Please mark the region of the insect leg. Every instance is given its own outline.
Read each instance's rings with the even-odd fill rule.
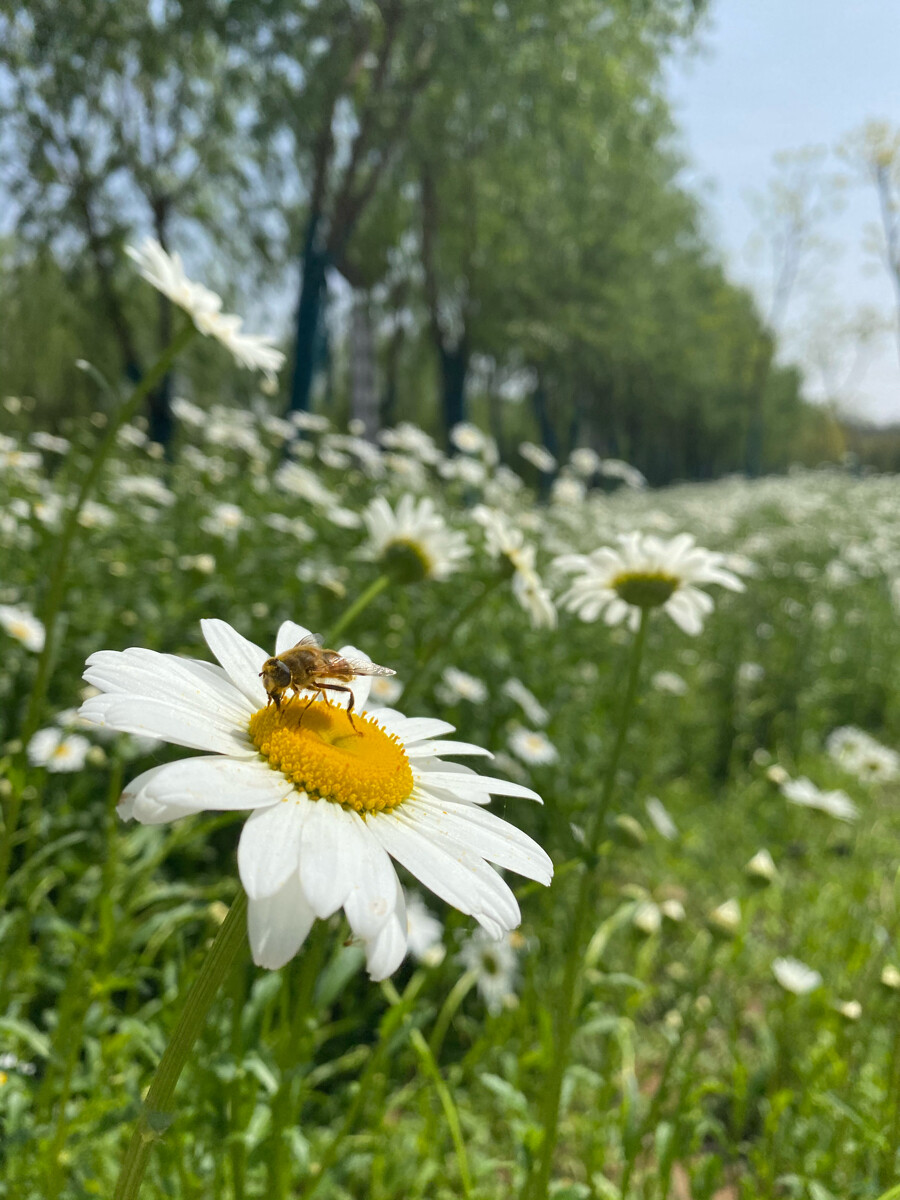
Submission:
[[[352,712],[354,703],[354,696],[352,689],[343,685],[327,684],[316,684],[321,689],[332,690],[342,692],[346,692],[350,698],[346,711],[352,727],[355,732],[359,733],[352,716]]]

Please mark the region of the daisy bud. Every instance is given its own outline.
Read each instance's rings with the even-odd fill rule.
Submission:
[[[616,839],[623,844],[635,848],[641,848],[646,844],[647,836],[643,827],[634,817],[628,814],[619,814],[613,822]]]
[[[714,933],[727,938],[733,937],[739,932],[741,921],[741,910],[738,900],[731,898],[709,912],[707,916],[707,922]]]
[[[769,851],[765,849],[761,849],[749,860],[744,869],[746,875],[755,883],[764,887],[774,882],[778,874],[776,866]]]

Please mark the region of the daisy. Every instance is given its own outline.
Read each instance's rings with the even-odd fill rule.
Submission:
[[[509,735],[509,746],[511,751],[524,762],[529,765],[539,765],[550,764],[558,761],[559,754],[556,748],[543,732],[523,729],[516,729]]]
[[[562,604],[588,622],[602,616],[606,624],[612,626],[626,620],[632,631],[638,628],[642,611],[661,606],[685,633],[696,635],[701,631],[704,617],[713,609],[713,601],[700,587],[710,584],[718,584],[734,591],[744,591],[742,580],[724,567],[724,555],[697,547],[691,535],[682,534],[668,541],[638,532],[620,536],[620,549],[603,547],[587,555],[565,555],[556,559],[553,565],[564,571],[576,572],[577,576],[562,598]]]
[[[32,652],[39,653],[43,650],[45,641],[45,629],[43,623],[25,607],[21,606],[0,605],[0,626],[11,636]]]
[[[544,447],[530,442],[522,442],[519,447],[519,454],[541,472],[545,474],[552,474],[557,469],[557,461],[550,451]]]
[[[775,881],[778,874],[776,865],[771,854],[767,849],[763,848],[756,853],[745,865],[744,871],[752,879],[763,884],[769,884]]]
[[[242,319],[237,315],[221,313],[222,299],[203,285],[189,279],[178,254],[169,255],[155,239],[146,236],[139,247],[126,246],[126,253],[135,262],[142,277],[179,307],[183,309],[201,334],[213,337],[226,347],[241,366],[260,369],[271,379],[283,364],[285,356],[273,346],[271,337],[242,333]]]
[[[443,926],[439,919],[429,910],[417,893],[407,893],[406,898],[407,934],[408,949],[411,955],[419,962],[429,966],[438,966],[444,957],[443,934]]]
[[[534,544],[526,543],[522,531],[511,524],[502,513],[483,505],[477,505],[472,511],[473,518],[483,527],[485,538],[485,548],[491,557],[504,559],[513,577],[513,593],[518,602],[530,615],[535,628],[555,628],[557,623],[557,613],[550,594],[535,569],[536,551]]]
[[[426,579],[442,580],[450,577],[469,556],[471,551],[464,534],[450,529],[428,496],[417,501],[408,493],[403,495],[394,510],[383,497],[375,497],[361,513],[370,537],[364,551],[367,557],[380,562],[403,583]]]
[[[548,722],[550,714],[540,703],[535,695],[517,678],[512,677],[503,684],[502,691],[521,707],[528,719],[535,725],[543,725]]]
[[[81,770],[84,766],[91,744],[85,737],[77,734],[66,734],[62,729],[50,727],[40,730],[34,734],[28,744],[27,750],[28,758],[32,765],[45,768],[50,773],[67,773]]]
[[[884,746],[869,734],[855,727],[845,726],[834,730],[827,739],[826,748],[830,756],[847,772],[855,775],[863,782],[881,783],[892,782],[900,776],[900,756],[896,751]]]
[[[787,779],[781,786],[781,792],[789,802],[799,806],[816,809],[843,821],[854,821],[859,815],[859,810],[844,790],[822,791],[805,776],[795,780]]]
[[[772,964],[772,970],[778,983],[786,990],[796,995],[805,995],[815,990],[821,986],[823,981],[821,974],[800,961],[793,958],[776,958]]]
[[[668,841],[674,840],[678,834],[678,829],[668,811],[660,800],[656,797],[648,797],[645,802],[645,809],[649,819],[658,834]]]
[[[474,704],[484,703],[488,697],[488,689],[482,680],[455,667],[447,666],[442,673],[442,681],[437,690],[438,698],[445,704],[454,704],[461,700],[465,700]]]
[[[518,948],[522,943],[520,937],[507,935],[497,940],[480,928],[468,939],[459,952],[458,959],[466,969],[474,973],[477,988],[490,1013],[497,1014],[505,1007],[515,1003],[516,999],[515,989],[518,982]]]
[[[248,927],[253,959],[258,965],[277,970],[299,951],[316,917],[324,920],[343,908],[353,934],[364,943],[370,977],[383,980],[398,967],[408,947],[405,901],[391,857],[443,900],[474,918],[495,939],[519,924],[519,909],[512,891],[489,863],[549,884],[552,862],[532,839],[484,809],[492,794],[540,799],[532,789],[442,761],[441,754],[485,754],[481,747],[442,739],[453,727],[435,719],[410,719],[391,709],[365,710],[371,676],[353,680],[354,726],[340,703],[329,704],[308,693],[280,706],[269,705],[259,673],[269,654],[219,619],[202,621],[203,636],[222,666],[139,648],[97,652],[89,658],[84,678],[102,693],[85,701],[80,713],[96,724],[128,733],[147,734],[206,753],[150,769],[127,786],[118,809],[123,817],[154,825],[206,810],[251,810],[238,845],[238,870],[249,899]],[[306,628],[286,621],[278,631],[274,653],[281,654],[308,635]],[[340,652],[365,657],[345,646]]]

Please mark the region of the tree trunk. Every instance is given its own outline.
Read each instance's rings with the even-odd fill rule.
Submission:
[[[464,337],[456,348],[450,350],[443,345],[439,347],[442,383],[443,410],[445,429],[448,436],[455,425],[466,420],[465,389],[469,358],[468,345]]]
[[[379,427],[379,403],[373,329],[368,294],[363,291],[358,291],[354,300],[351,323],[350,340],[350,413],[352,418],[362,423],[364,437],[371,442],[375,442]]]
[[[328,257],[321,245],[318,235],[319,217],[314,214],[310,219],[304,246],[302,265],[302,280],[297,312],[294,365],[288,411],[308,411],[313,380],[317,364],[318,339],[323,297],[325,292]]]

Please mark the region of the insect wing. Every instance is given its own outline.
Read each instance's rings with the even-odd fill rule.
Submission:
[[[290,649],[294,650],[307,647],[312,647],[321,648],[323,643],[321,635],[313,633],[309,633]]]
[[[341,657],[334,665],[360,676],[392,676],[396,674],[394,670],[374,663],[367,660]]]

